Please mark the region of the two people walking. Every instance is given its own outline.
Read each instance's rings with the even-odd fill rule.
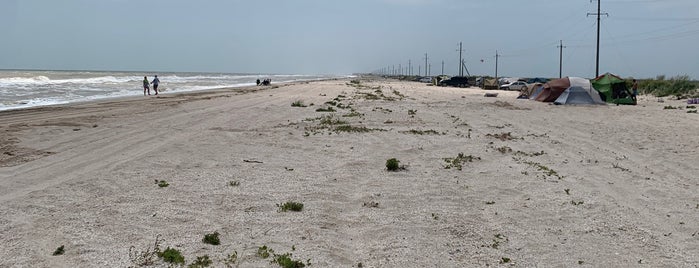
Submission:
[[[144,90],[144,96],[145,96],[147,92],[147,95],[151,95],[150,92],[150,84],[152,84],[155,92],[155,95],[158,95],[158,86],[160,82],[157,75],[155,75],[153,81],[151,82],[148,81],[147,76],[144,76],[143,84]]]

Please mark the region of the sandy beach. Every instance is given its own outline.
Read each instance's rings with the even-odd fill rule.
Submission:
[[[428,86],[424,84],[368,77],[356,82],[349,79],[130,98],[0,112],[0,257],[0,267],[168,267],[157,255],[153,265],[144,265],[145,253],[158,241],[160,249],[178,248],[188,264],[207,254],[215,267],[279,267],[272,258],[290,252],[292,258],[314,267],[693,267],[699,266],[699,116],[684,109],[662,109],[666,106],[685,108],[685,101],[642,96],[638,106],[559,106],[526,100],[516,100],[517,92]],[[302,212],[282,212],[278,205],[287,202],[303,203]],[[203,236],[218,231],[221,245],[202,243]],[[387,159],[397,158],[403,168],[394,172],[386,170]],[[261,258],[257,252],[262,245],[274,251],[269,258]],[[63,245],[66,253],[53,257],[54,250]],[[237,252],[237,261],[226,263],[224,259]],[[485,92],[498,92],[496,98],[484,98]]]

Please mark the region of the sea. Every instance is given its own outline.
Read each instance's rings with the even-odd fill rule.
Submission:
[[[157,72],[125,72],[103,71],[61,71],[39,70],[0,70],[0,110],[8,110],[51,105],[129,96],[143,96],[143,79],[146,75],[151,82],[156,74],[160,81],[159,91],[163,94],[186,92],[212,89],[251,86],[256,85],[256,80],[271,79],[273,85],[287,83],[349,77],[352,75],[315,75],[293,74],[252,74],[218,73]]]

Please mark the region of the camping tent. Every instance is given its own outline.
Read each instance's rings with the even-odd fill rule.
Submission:
[[[571,86],[562,93],[553,103],[558,105],[565,104],[606,104],[602,100],[598,92],[590,86],[588,87],[575,86]]]
[[[583,78],[575,77],[566,77],[560,79],[552,80],[546,83],[541,90],[533,99],[543,102],[553,102],[559,98],[564,91],[571,87],[580,87],[592,93],[596,92],[592,88],[589,80]]]
[[[622,104],[635,104],[630,92],[628,90],[626,86],[626,82],[618,76],[608,73],[607,73],[592,80],[591,82],[594,88],[599,91],[603,100],[609,103]]]

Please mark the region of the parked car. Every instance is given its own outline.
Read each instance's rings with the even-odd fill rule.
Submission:
[[[457,76],[444,80],[440,81],[439,85],[442,86],[467,87],[469,86],[469,81],[468,77],[462,76]]]
[[[432,83],[432,79],[433,81],[432,77],[422,77],[417,81],[424,83]]]
[[[506,84],[501,86],[500,89],[505,90],[515,90],[520,91],[528,88],[528,86],[525,82],[521,81],[517,81],[512,83]]]

